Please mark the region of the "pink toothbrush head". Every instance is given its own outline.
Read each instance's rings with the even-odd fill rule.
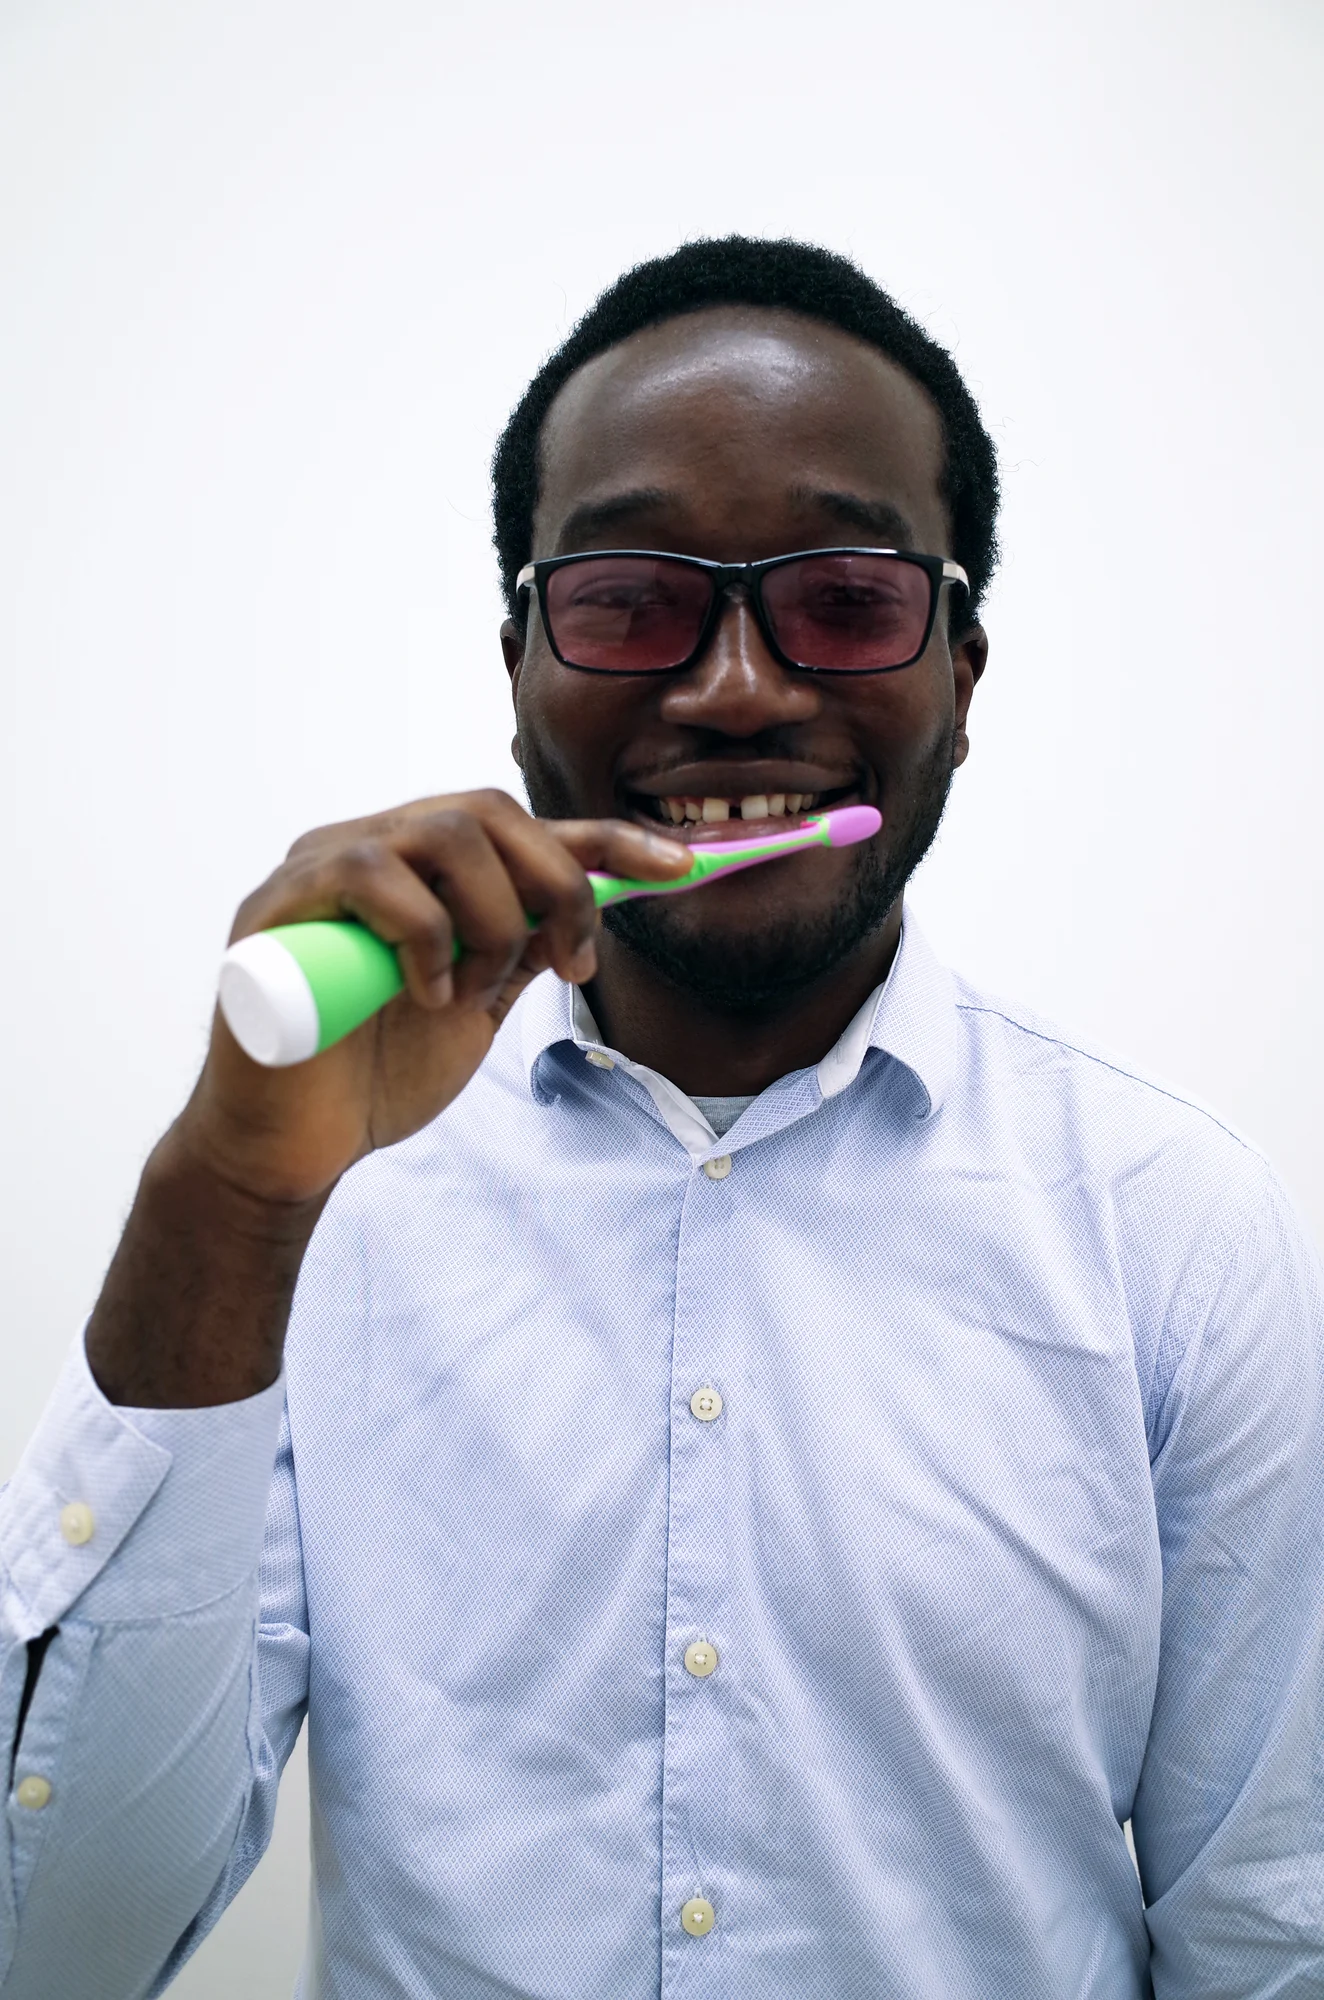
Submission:
[[[822,817],[829,836],[829,844],[834,847],[843,847],[871,838],[878,832],[882,824],[882,816],[875,807],[867,805],[854,805],[827,812]]]

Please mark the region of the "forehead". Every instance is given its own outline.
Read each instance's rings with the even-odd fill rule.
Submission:
[[[753,308],[709,308],[636,333],[583,366],[560,391],[543,426],[535,553],[551,553],[574,517],[608,524],[616,502],[647,494],[659,496],[655,509],[679,535],[692,527],[694,540],[742,533],[749,554],[758,540],[815,531],[807,495],[853,496],[911,525],[914,544],[938,552],[948,529],[940,489],[944,449],[938,412],[920,385],[878,351],[836,328],[800,315]],[[628,505],[622,511],[622,526],[650,510]],[[611,545],[609,534],[589,534],[585,546]]]

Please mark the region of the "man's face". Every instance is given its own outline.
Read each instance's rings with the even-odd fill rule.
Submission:
[[[860,848],[815,849],[713,882],[697,894],[632,902],[606,913],[607,926],[665,976],[726,1008],[767,1006],[813,983],[879,931],[936,831],[953,769],[966,755],[965,718],[986,645],[978,627],[949,643],[945,590],[926,651],[911,667],[870,676],[814,674],[783,668],[767,650],[746,598],[731,598],[706,653],[683,673],[608,676],[563,667],[552,654],[533,601],[524,640],[507,624],[502,638],[513,681],[520,758],[534,811],[549,817],[625,817],[690,840],[759,837],[795,823],[795,817],[743,819],[743,802],[795,798],[815,807],[867,801],[883,813],[882,834]],[[587,364],[562,389],[544,425],[533,554],[540,557],[605,548],[649,549],[741,562],[826,546],[879,546],[949,556],[939,418],[921,387],[874,350],[835,329],[792,314],[724,307],[678,318],[634,336]],[[726,802],[731,817],[672,823],[675,800]]]

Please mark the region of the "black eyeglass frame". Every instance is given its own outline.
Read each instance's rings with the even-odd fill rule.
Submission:
[[[779,664],[794,671],[831,674],[845,679],[903,670],[921,658],[931,638],[942,585],[951,581],[969,591],[969,577],[961,565],[943,557],[893,549],[850,545],[797,551],[751,563],[726,563],[654,549],[598,549],[531,561],[517,573],[516,591],[535,590],[549,648],[559,663],[574,670],[611,677],[636,675],[642,677],[688,671],[704,653],[718,625],[726,599],[739,588],[747,594],[765,644]],[[906,660],[879,667],[853,668],[820,667],[791,658],[778,643],[761,594],[764,576],[793,562],[832,555],[873,555],[899,560],[925,570],[930,582],[928,614],[919,646]],[[546,586],[548,578],[561,568],[606,557],[661,559],[701,571],[712,580],[712,598],[694,648],[685,659],[667,667],[626,669],[594,667],[567,659],[558,646],[547,607]]]

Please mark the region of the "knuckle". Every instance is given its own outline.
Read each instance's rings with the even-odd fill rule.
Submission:
[[[416,939],[420,950],[432,956],[449,958],[452,949],[454,930],[448,912],[441,907],[436,914],[417,928]]]
[[[460,805],[440,809],[429,815],[418,830],[427,847],[475,848],[485,840],[485,835],[474,814]]]
[[[343,829],[334,825],[326,825],[306,831],[297,837],[287,851],[286,861],[300,860],[322,851]]]
[[[497,815],[517,814],[522,817],[526,817],[525,809],[507,792],[494,786],[481,788],[468,796],[475,810]]]
[[[422,898],[411,899],[409,905],[401,908],[400,919],[403,937],[425,948],[450,939],[453,929],[450,913],[434,896],[427,894]]]
[[[564,858],[563,869],[564,891],[568,905],[578,914],[592,914],[596,907],[588,874],[575,858],[567,853]]]
[[[490,914],[479,924],[470,925],[468,935],[462,928],[461,935],[464,940],[467,955],[487,966],[504,967],[520,956],[527,945],[530,934],[526,924],[503,915]]]
[[[506,957],[519,956],[527,945],[530,934],[529,927],[521,916],[500,923],[497,927],[495,950]]]
[[[580,871],[579,880],[572,884],[566,899],[567,912],[578,928],[592,925],[596,920],[597,911],[591,888],[586,876]]]
[[[366,882],[378,876],[390,857],[390,850],[380,838],[365,835],[355,840],[341,850],[337,864],[337,871],[343,880],[352,883]]]
[[[591,889],[586,871],[572,852],[558,841],[550,840],[539,858],[539,866],[545,870],[549,888],[558,899],[572,902],[587,898],[591,900]]]

